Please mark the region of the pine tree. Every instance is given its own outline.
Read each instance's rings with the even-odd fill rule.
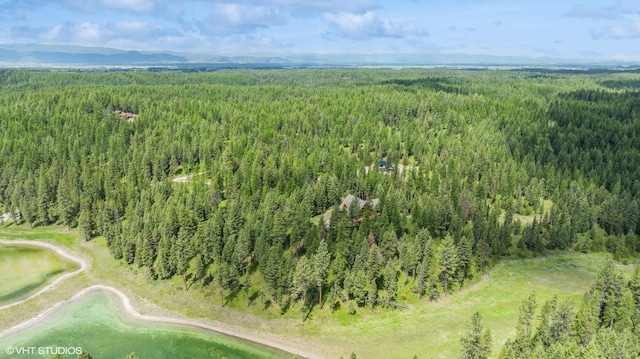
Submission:
[[[330,264],[331,256],[328,250],[328,246],[324,240],[322,240],[313,258],[314,275],[315,279],[315,283],[318,288],[319,296],[318,302],[321,308],[323,304],[322,296],[323,290],[323,286],[327,277],[328,272]]]
[[[426,260],[423,259],[418,269],[417,277],[416,278],[418,294],[421,299],[424,295],[426,291],[427,287],[427,279],[428,269],[429,267]]]
[[[308,260],[306,256],[302,256],[296,265],[293,276],[293,280],[292,284],[294,293],[295,293],[296,297],[302,296],[302,306],[301,310],[302,314],[302,321],[304,322],[305,318],[307,303],[307,293],[310,286],[314,279],[313,264]]]
[[[623,294],[624,284],[624,280],[620,272],[615,267],[615,265],[612,259],[608,259],[599,273],[592,287],[592,291],[598,290],[601,293],[600,304],[601,309],[600,314],[601,326],[612,328],[615,322],[616,312],[616,308]]]
[[[270,234],[271,244],[282,247],[286,249],[288,245],[287,240],[287,227],[286,220],[284,214],[279,210],[274,216],[273,227]]]
[[[407,242],[407,238],[403,238],[400,242],[405,244],[402,248],[400,254],[402,265],[406,275],[410,275],[415,278],[416,276],[416,272],[419,262],[422,250],[422,248],[420,248],[418,243]]]
[[[236,266],[243,275],[245,275],[249,266],[251,259],[251,236],[247,227],[243,227],[240,231],[237,239],[233,256],[234,262]]]
[[[367,275],[370,280],[377,280],[381,273],[381,269],[383,268],[384,260],[380,250],[376,244],[374,244],[369,248],[369,252],[367,257],[366,268]]]
[[[205,262],[205,257],[204,255],[200,253],[200,254],[196,255],[194,265],[194,276],[193,280],[194,282],[202,279],[206,276],[207,272],[207,266]]]
[[[193,256],[193,253],[190,246],[190,237],[186,229],[181,228],[178,233],[177,239],[174,243],[172,253],[171,251],[172,260],[175,264],[176,272],[182,276],[185,290],[188,290],[187,279],[187,271],[189,267],[189,263]]]
[[[154,272],[159,278],[163,279],[167,279],[174,275],[174,271],[171,264],[171,256],[172,246],[170,240],[164,237],[160,240],[157,254],[156,259],[153,266]]]
[[[512,344],[512,350],[511,355],[515,358],[525,358],[529,357],[529,354],[533,348],[532,342],[533,338],[533,321],[536,308],[536,299],[535,294],[531,294],[528,298],[524,300],[520,307],[519,317],[516,329],[516,337]]]
[[[282,255],[281,250],[275,247],[272,247],[269,252],[269,254],[265,265],[261,269],[261,273],[267,284],[267,286],[274,300],[278,300],[277,299],[278,276],[280,264],[282,259]]]
[[[638,308],[640,308],[640,266],[636,266],[636,268],[635,268],[632,276],[628,283],[628,286],[632,293],[635,303]]]
[[[549,300],[544,303],[541,309],[538,320],[538,324],[534,338],[535,344],[546,348],[553,344],[551,332],[552,318],[553,313],[555,312],[558,305],[558,300],[556,295]]]
[[[553,344],[557,343],[564,344],[569,342],[574,337],[573,328],[572,326],[575,316],[572,305],[568,300],[560,303],[552,314],[551,319],[550,331],[551,343]]]
[[[427,293],[430,300],[435,300],[439,298],[441,291],[440,281],[442,270],[441,262],[442,250],[442,245],[437,247],[433,247],[433,253],[428,270],[427,281]]]
[[[365,288],[366,294],[366,300],[368,305],[369,305],[371,309],[372,311],[377,303],[378,295],[378,289],[377,284],[375,279],[369,279],[367,283]]]
[[[51,220],[51,216],[50,209],[52,205],[53,196],[52,193],[52,189],[49,182],[49,177],[47,173],[42,169],[38,178],[37,195],[37,219],[41,224],[45,226],[49,225]]]
[[[32,229],[36,219],[37,212],[36,205],[36,194],[33,176],[28,176],[24,183],[15,187],[22,187],[22,191],[25,193],[19,199],[17,204],[20,210],[21,218],[29,224]]]
[[[448,289],[450,281],[454,276],[459,264],[458,252],[456,247],[451,236],[447,235],[441,245],[440,262],[441,271],[440,276],[443,282],[445,296],[448,292]]]
[[[491,334],[489,329],[484,330],[482,323],[482,317],[479,312],[475,312],[467,325],[465,332],[460,339],[462,347],[462,353],[461,359],[485,359],[489,358],[491,351]]]
[[[398,240],[395,231],[391,230],[388,230],[383,233],[382,240],[380,243],[380,250],[386,261],[396,256],[398,245]]]
[[[398,287],[398,280],[396,266],[396,262],[393,260],[388,262],[384,270],[384,287],[387,293],[388,304],[392,305],[396,302]]]
[[[57,201],[58,212],[63,223],[69,229],[71,226],[72,221],[76,215],[76,205],[72,194],[71,187],[66,177],[67,176],[62,176],[59,181],[57,191]]]
[[[363,270],[352,271],[346,276],[344,285],[353,299],[355,299],[358,305],[364,305],[366,301],[367,290],[367,286],[370,282],[365,271]]]
[[[90,205],[87,198],[81,198],[79,215],[78,220],[78,226],[80,227],[83,238],[86,241],[90,240],[93,236],[93,216]]]
[[[626,289],[616,308],[616,315],[614,327],[617,331],[621,332],[625,330],[631,331],[633,328],[633,317],[636,311],[636,307],[631,290],[630,289]]]
[[[237,235],[243,225],[244,221],[242,215],[242,202],[238,199],[229,200],[229,201],[226,213],[227,215],[224,221],[224,236],[226,237],[234,235]]]
[[[233,289],[237,281],[237,273],[234,268],[234,267],[223,261],[218,264],[218,268],[217,279],[218,289],[220,294],[222,307],[226,304],[225,301],[225,292],[229,290]]]
[[[595,336],[600,324],[600,292],[596,290],[586,294],[579,308],[574,321],[573,327],[578,343],[584,347],[588,345]]]

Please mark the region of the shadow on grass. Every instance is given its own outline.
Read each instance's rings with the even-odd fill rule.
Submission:
[[[254,292],[249,296],[248,301],[248,306],[251,306],[256,299],[260,296],[261,291],[259,290]]]

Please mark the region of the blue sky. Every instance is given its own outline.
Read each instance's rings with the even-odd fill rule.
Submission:
[[[535,1],[505,0],[323,0],[315,1],[293,0],[202,0],[198,1],[154,0],[0,0],[0,43],[38,43],[112,47],[122,49],[153,51],[178,51],[213,54],[298,53],[451,53],[521,56],[544,56],[630,60],[640,61],[640,1],[540,0]]]

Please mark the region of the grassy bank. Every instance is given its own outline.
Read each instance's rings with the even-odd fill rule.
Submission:
[[[19,299],[25,298],[39,290],[49,283],[63,274],[77,270],[79,268],[77,264],[65,258],[50,250],[37,247],[17,246],[9,246],[1,245],[0,250],[0,305],[9,303]]]
[[[216,292],[210,287],[201,288],[197,283],[185,292],[180,278],[163,281],[152,281],[144,270],[113,260],[103,238],[97,238],[89,242],[81,241],[77,232],[58,227],[36,228],[8,227],[0,229],[0,238],[26,238],[54,242],[70,249],[90,263],[87,272],[65,282],[51,291],[17,307],[10,315],[0,312],[0,330],[34,315],[51,303],[68,298],[77,291],[91,284],[103,284],[117,287],[130,297],[133,305],[142,313],[194,319],[235,328],[247,328],[274,341],[331,358],[347,357],[353,351],[361,358],[380,357],[381,353],[387,358],[409,358],[416,354],[419,358],[449,358],[459,355],[459,336],[473,312],[479,310],[493,334],[494,356],[507,337],[514,336],[519,304],[534,291],[540,304],[557,293],[560,299],[579,300],[605,259],[606,255],[569,253],[534,259],[504,261],[496,266],[476,284],[434,302],[425,301],[410,303],[408,309],[370,311],[359,307],[355,315],[350,315],[345,307],[332,314],[327,306],[321,310],[316,309],[305,323],[300,322],[298,308],[293,308],[283,317],[261,312],[262,302],[258,299],[247,308],[243,298],[239,298],[230,306],[222,307]],[[621,267],[628,273],[633,269],[629,267]]]

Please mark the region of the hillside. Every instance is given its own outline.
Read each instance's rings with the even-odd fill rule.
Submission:
[[[0,152],[0,202],[8,215],[18,213],[16,222],[37,227],[56,224],[79,229],[85,241],[103,237],[114,260],[142,271],[152,281],[176,280],[185,293],[204,291],[211,306],[250,307],[258,315],[294,317],[312,327],[315,315],[334,316],[350,322],[366,310],[372,316],[432,302],[439,303],[479,281],[504,258],[541,256],[558,251],[607,252],[626,263],[637,257],[640,229],[640,168],[638,73],[633,72],[548,70],[318,69],[314,70],[224,70],[204,73],[123,71],[107,73],[0,71]]]

